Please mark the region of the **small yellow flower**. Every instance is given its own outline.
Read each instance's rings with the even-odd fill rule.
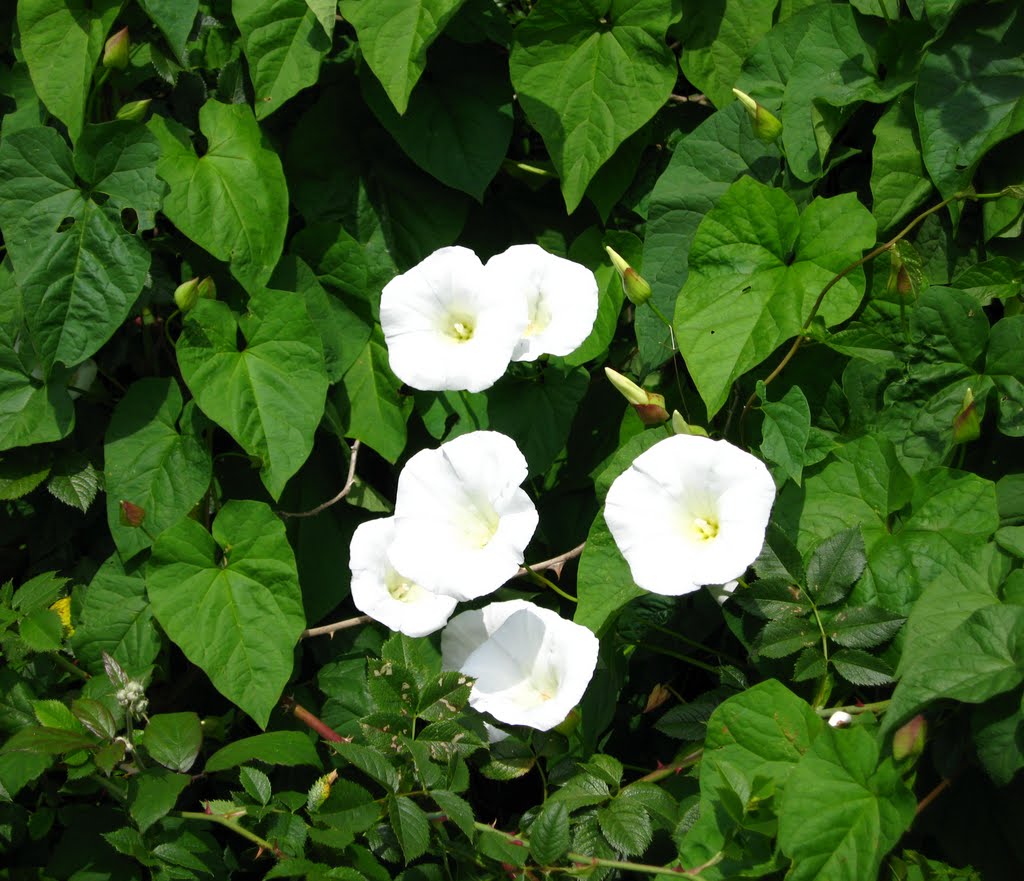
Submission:
[[[66,596],[54,602],[49,608],[57,614],[62,623],[65,637],[69,637],[73,635],[75,631],[71,621],[71,596]]]

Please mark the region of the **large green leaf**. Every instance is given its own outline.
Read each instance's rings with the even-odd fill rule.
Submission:
[[[416,164],[445,184],[482,200],[485,189],[497,172],[508,149],[513,122],[511,89],[502,60],[490,50],[464,45],[432,57],[429,79],[422,82],[414,92],[406,112],[400,116],[375,76],[361,78],[363,93],[375,116]]]
[[[212,536],[198,522],[185,518],[158,538],[146,570],[147,588],[157,621],[187,657],[207,674],[215,687],[264,727],[292,672],[293,649],[305,624],[294,558],[282,523],[264,503],[231,500],[225,504],[212,524]]]
[[[408,105],[410,95],[425,67],[427,50],[465,0],[359,0],[340,0],[339,11],[356,29],[360,48],[371,69],[380,81],[398,112],[404,114]]]
[[[199,7],[198,0],[138,0],[139,4],[164,35],[168,44],[180,60],[184,58],[187,39],[192,29]]]
[[[21,47],[37,92],[49,111],[66,125],[73,141],[78,139],[85,121],[85,108],[95,69],[103,50],[105,38],[122,5],[121,0],[20,0],[17,4],[17,21]]]
[[[875,139],[872,151],[871,190],[873,203],[872,211],[881,232],[885,232],[907,216],[925,200],[932,191],[932,185],[927,177],[922,159],[919,135],[913,113],[912,95],[906,94],[897,99],[878,120],[873,131]]]
[[[187,236],[218,259],[229,263],[233,273],[252,294],[267,282],[281,253],[288,219],[288,194],[280,160],[261,132],[249,106],[241,104],[228,105],[210,99],[199,111],[200,128],[207,141],[207,149],[200,158],[189,140],[189,132],[175,121],[155,115],[149,124],[163,151],[156,170],[171,188],[162,206],[165,215]]]
[[[744,61],[765,34],[771,30],[778,0],[733,0],[723,3],[698,3],[688,10],[681,23],[679,38],[681,43],[680,66],[687,79],[708,97],[715,106],[720,108],[735,100],[731,90],[735,85]]]
[[[163,189],[152,169],[160,148],[142,126],[128,122],[114,122],[85,129],[74,157],[54,128],[28,128],[4,138],[0,151],[0,220],[22,298],[25,320],[45,373],[57,362],[75,367],[95,352],[123,322],[146,279],[151,256],[138,237],[125,229],[120,212],[129,207],[137,212],[141,229],[151,225]]]
[[[302,466],[312,448],[313,436],[322,415],[328,383],[319,336],[298,295],[266,289],[251,297],[247,314],[237,317],[224,302],[202,300],[189,312],[176,347],[181,374],[204,414],[227,430],[246,451],[259,460],[263,482],[273,497],[278,498],[288,479]],[[246,339],[240,351],[238,333]]]
[[[108,525],[122,558],[127,559],[152,544],[153,537],[185,516],[197,504],[209,485],[212,473],[211,458],[201,435],[203,419],[191,403],[182,417],[182,394],[173,379],[146,378],[135,383],[116,407],[107,430],[104,453]],[[133,528],[122,521],[121,500],[140,506],[145,512],[143,527]]]
[[[953,629],[946,631],[945,638],[926,649],[908,650],[905,661],[900,666],[901,676],[886,714],[883,730],[889,731],[935,700],[948,698],[968,703],[981,703],[996,695],[1014,688],[1024,680],[1024,606],[997,603],[984,605],[974,611]]]
[[[330,40],[306,0],[232,0],[231,11],[241,33],[244,51],[253,83],[255,114],[258,120],[267,117],[302,89],[316,83],[321,60],[330,47]]]
[[[879,746],[873,733],[866,727],[856,726],[849,729],[825,728],[789,779],[779,806],[779,846],[794,862],[786,877],[797,881],[859,881],[876,877],[883,857],[895,845],[915,817],[916,799],[896,769],[891,758],[880,761]]]
[[[812,182],[823,174],[831,142],[861,102],[884,103],[913,85],[914,46],[921,38],[911,23],[889,30],[881,20],[859,18],[848,4],[818,3],[781,22],[756,46],[737,84],[780,118],[788,166],[800,180]],[[884,52],[894,46],[906,50],[907,61]]]
[[[659,0],[603,0],[594,4],[580,0],[542,0],[516,29],[510,62],[510,74],[522,108],[543,139],[559,176],[567,209],[571,212],[578,206],[592,178],[620,144],[647,122],[668,99],[676,78],[674,57],[663,39],[672,16],[671,6]]]
[[[224,770],[256,760],[272,766],[291,766],[302,765],[320,768],[322,764],[317,753],[315,746],[310,737],[300,731],[275,731],[241,739],[226,745],[211,756],[206,762],[205,771],[209,773]]]
[[[134,568],[127,570],[117,555],[113,553],[94,575],[85,593],[71,645],[82,668],[95,675],[104,675],[103,653],[109,654],[132,676],[141,676],[153,664],[161,647],[161,641],[155,625],[143,578]]]
[[[411,398],[402,399],[398,392],[401,383],[389,368],[386,348],[377,338],[371,338],[343,377],[342,382],[329,399],[334,408],[337,432],[341,435],[361,440],[390,462],[396,462],[406,445],[406,420],[412,403]]]
[[[945,198],[969,184],[981,160],[992,147],[1024,129],[1024,18],[1017,4],[1009,3],[980,8],[958,19],[953,28],[923,56],[915,98],[915,105],[925,166],[936,186]]]
[[[787,193],[745,177],[734,183],[699,225],[689,255],[689,276],[677,302],[674,324],[679,347],[711,417],[726,401],[733,381],[768,357],[778,345],[798,333],[819,293],[830,280],[875,243],[875,222],[853,194],[815,199],[801,215]],[[863,292],[863,273],[858,268],[832,287],[818,313],[831,326],[849,317],[859,305]]]
[[[681,140],[669,164],[652,191],[643,256],[644,275],[652,287],[653,300],[664,315],[672,317],[679,291],[687,277],[689,254],[695,232],[702,219],[736,179],[745,174],[765,183],[779,171],[779,149],[751,136],[749,118],[743,106],[735,101],[731,106],[714,114]],[[640,308],[635,317],[636,333],[641,355],[647,363],[656,366],[669,359],[672,353],[669,330],[652,311]]]

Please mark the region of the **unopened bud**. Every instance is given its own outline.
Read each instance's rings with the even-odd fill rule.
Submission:
[[[122,70],[127,67],[129,62],[129,31],[126,26],[110,37],[105,44],[102,62],[104,67]]]
[[[307,795],[307,811],[314,813],[320,808],[330,795],[332,784],[339,776],[337,770],[333,770],[328,774],[317,779],[311,787]]]
[[[217,293],[216,285],[212,277],[208,276],[200,280],[198,287],[198,295],[200,299],[216,299]]]
[[[838,728],[844,728],[849,727],[853,720],[852,715],[844,711],[837,711],[830,716],[828,720],[829,727]]]
[[[980,438],[980,421],[972,389],[968,387],[964,397],[962,407],[954,418],[952,427],[954,444],[962,444],[971,442]]]
[[[893,756],[898,762],[907,759],[915,759],[921,755],[925,746],[927,731],[927,724],[924,716],[919,714],[896,731],[893,737]]]
[[[606,245],[605,249],[619,274],[625,295],[635,306],[640,306],[649,300],[652,292],[649,284],[616,252],[610,247]]]
[[[655,684],[648,697],[642,712],[647,713],[659,707],[667,701],[672,694],[663,684]]]
[[[179,285],[174,292],[174,301],[178,308],[182,313],[186,313],[195,305],[199,298],[199,278],[195,277]]]
[[[116,120],[138,121],[142,121],[151,102],[151,99],[145,99],[126,103],[120,107],[116,114]]]
[[[776,117],[750,96],[734,87],[733,92],[746,109],[752,121],[753,130],[756,136],[765,143],[771,143],[778,139],[782,131],[782,124]]]
[[[662,395],[645,390],[624,376],[605,366],[605,373],[609,380],[634,408],[643,423],[649,426],[662,424],[670,418],[665,406],[665,401]]]
[[[709,436],[706,430],[700,426],[688,424],[683,416],[677,411],[673,411],[671,418],[671,424],[674,434],[684,434],[705,437]]]

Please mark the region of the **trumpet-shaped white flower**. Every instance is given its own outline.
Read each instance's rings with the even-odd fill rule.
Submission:
[[[395,568],[429,590],[467,601],[494,591],[517,573],[538,521],[536,507],[520,486],[527,475],[527,462],[512,439],[495,431],[471,432],[441,445],[438,449],[420,451],[409,460],[399,477],[395,511],[396,531],[388,556]]]
[[[350,544],[351,593],[353,601],[358,609],[391,629],[413,637],[423,636],[441,629],[449,619],[457,604],[454,598],[433,593],[401,575],[390,563],[387,552],[393,540],[395,523],[393,517],[364,522],[356,529]]]
[[[741,575],[760,553],[775,493],[774,482],[762,461],[728,443],[694,435],[677,435],[661,441],[642,454],[613,483],[606,497],[605,520],[639,587],[667,596],[689,593],[706,584],[723,584]]]
[[[488,260],[486,268],[489,275],[500,278],[520,292],[527,302],[529,321],[511,357],[516,361],[534,361],[542,354],[567,355],[574,351],[591,333],[598,309],[598,288],[594,274],[584,266],[549,253],[536,244],[515,245]]]
[[[548,730],[560,724],[582,698],[596,668],[599,644],[592,631],[563,618],[556,613],[522,600],[492,603],[483,609],[465,612],[452,619],[442,634],[442,664],[445,669],[460,671],[476,679],[468,703],[479,711],[488,713],[501,722]]]
[[[380,320],[387,344],[392,371],[405,383],[420,390],[467,390],[475,393],[491,386],[506,371],[513,351],[527,324],[526,299],[499,277],[486,272],[478,257],[469,249],[455,246],[437,250],[416,266],[389,282],[383,289],[380,306]]]

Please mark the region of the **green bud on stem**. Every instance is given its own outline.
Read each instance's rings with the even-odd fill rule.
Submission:
[[[645,303],[650,299],[652,291],[650,285],[616,252],[610,247],[606,245],[605,249],[619,274],[625,295],[634,305],[639,306]]]
[[[766,143],[771,143],[778,139],[782,131],[782,124],[775,116],[746,93],[734,88],[733,92],[746,109],[751,119],[754,132],[759,139]]]
[[[128,28],[125,27],[111,36],[106,42],[102,59],[102,63],[105,68],[123,70],[128,66],[130,45]]]

